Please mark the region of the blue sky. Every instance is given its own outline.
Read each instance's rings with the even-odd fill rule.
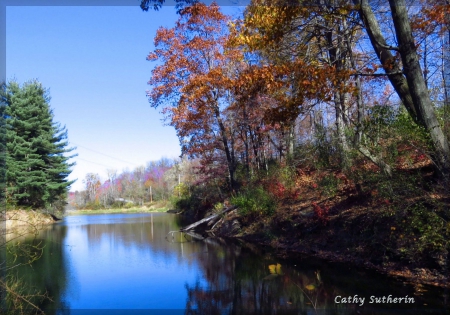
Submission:
[[[63,6],[7,6],[6,11],[6,80],[14,79],[20,83],[36,78],[50,90],[51,104],[56,120],[67,127],[70,145],[78,148],[74,151],[79,156],[73,159],[76,164],[69,179],[79,179],[72,186],[71,191],[83,189],[82,179],[89,172],[97,173],[105,179],[107,169],[112,168],[120,172],[126,168],[130,169],[164,157],[175,158],[180,155],[180,146],[173,127],[163,125],[162,116],[157,109],[151,108],[145,92],[151,87],[147,85],[154,63],[145,60],[148,53],[154,49],[153,39],[159,26],[173,27],[177,17],[174,7],[165,7],[159,12],[142,12],[138,5],[125,7],[103,6],[99,7]],[[227,6],[226,11],[231,12],[232,8]]]

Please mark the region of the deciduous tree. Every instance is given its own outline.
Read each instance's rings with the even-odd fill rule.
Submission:
[[[164,106],[163,112],[177,131],[183,153],[195,157],[201,157],[217,150],[223,152],[227,162],[229,185],[232,190],[235,185],[235,157],[233,153],[233,145],[230,132],[224,119],[223,111],[227,104],[231,82],[228,72],[228,66],[240,58],[241,54],[239,50],[235,49],[226,50],[227,36],[227,24],[228,18],[220,12],[219,7],[214,3],[209,6],[198,4],[183,9],[175,27],[170,29],[160,28],[157,33],[155,40],[156,50],[148,55],[147,60],[161,61],[162,65],[156,66],[152,72],[152,76],[149,82],[153,89],[148,92],[149,101],[153,107]]]

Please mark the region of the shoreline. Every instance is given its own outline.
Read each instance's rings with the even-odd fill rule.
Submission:
[[[274,251],[275,255],[283,259],[301,256],[306,256],[319,259],[333,263],[347,263],[391,277],[409,283],[417,285],[429,285],[435,287],[446,288],[450,288],[450,279],[446,268],[439,270],[433,269],[423,266],[411,264],[407,264],[399,261],[389,261],[378,263],[373,261],[362,252],[357,252],[352,248],[341,248],[332,242],[332,238],[340,238],[340,235],[325,235],[330,231],[340,227],[337,223],[335,227],[329,226],[323,226],[315,232],[311,232],[300,235],[292,235],[284,231],[276,233],[270,223],[262,224],[256,220],[249,224],[243,224],[242,219],[236,212],[225,214],[222,222],[212,231],[214,236],[242,240],[258,246],[269,248]],[[362,240],[357,238],[356,241],[361,241],[361,245],[365,245]],[[319,233],[324,238],[318,238]],[[346,222],[352,223],[352,219]]]
[[[49,214],[43,213],[37,211],[31,210],[22,210],[20,209],[16,210],[9,210],[5,212],[5,218],[2,214],[2,220],[6,224],[1,226],[8,230],[20,226],[22,227],[27,226],[31,226],[33,227],[50,224],[57,221]]]
[[[90,214],[104,214],[125,213],[166,213],[168,210],[168,208],[153,208],[155,209],[147,208],[132,208],[128,209],[122,208],[115,208],[113,209],[108,209],[90,210],[86,209],[82,210],[68,210],[65,212],[65,216],[72,216]]]
[[[6,243],[12,240],[31,234],[36,234],[47,226],[58,221],[53,218],[50,214],[43,213],[32,210],[10,210],[2,213],[1,218],[2,224],[0,224],[0,233],[3,237],[2,242]]]
[[[290,257],[294,257],[297,255],[312,257],[333,263],[347,263],[391,277],[395,279],[399,279],[404,282],[416,285],[427,285],[446,289],[450,288],[449,278],[442,274],[436,275],[431,270],[424,268],[414,270],[406,266],[392,264],[388,264],[385,266],[376,265],[359,257],[355,256],[338,253],[332,250],[319,250],[307,246],[303,248],[295,244],[274,244],[270,241],[258,241],[252,240],[252,237],[245,236],[243,237],[236,237],[237,239],[241,239],[259,246],[265,246],[274,250],[276,255],[282,258]]]

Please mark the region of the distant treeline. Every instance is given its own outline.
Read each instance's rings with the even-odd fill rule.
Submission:
[[[117,207],[121,207],[126,204],[139,205],[153,201],[169,201],[172,197],[176,197],[196,183],[196,177],[194,168],[197,162],[184,159],[176,159],[162,158],[159,160],[150,162],[145,166],[138,167],[131,171],[124,171],[120,173],[116,170],[111,169],[107,170],[108,178],[103,182],[98,174],[88,173],[83,180],[85,187],[83,191],[69,192],[69,205],[78,209],[87,208],[91,209]]]

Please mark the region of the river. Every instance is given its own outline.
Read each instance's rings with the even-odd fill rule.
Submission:
[[[450,314],[448,291],[424,286],[414,286],[361,269],[344,264],[333,264],[306,257],[279,259],[269,250],[250,244],[215,238],[210,238],[200,241],[178,232],[170,233],[179,229],[181,225],[179,216],[165,213],[78,215],[65,217],[63,221],[45,228],[37,238],[27,238],[21,243],[37,245],[36,252],[43,247],[41,257],[31,265],[22,265],[11,269],[10,274],[16,274],[28,285],[42,292],[46,291],[53,301],[44,300],[38,305],[49,314],[257,314]],[[19,256],[13,263],[14,251],[10,251],[7,262],[12,266],[22,262]]]

